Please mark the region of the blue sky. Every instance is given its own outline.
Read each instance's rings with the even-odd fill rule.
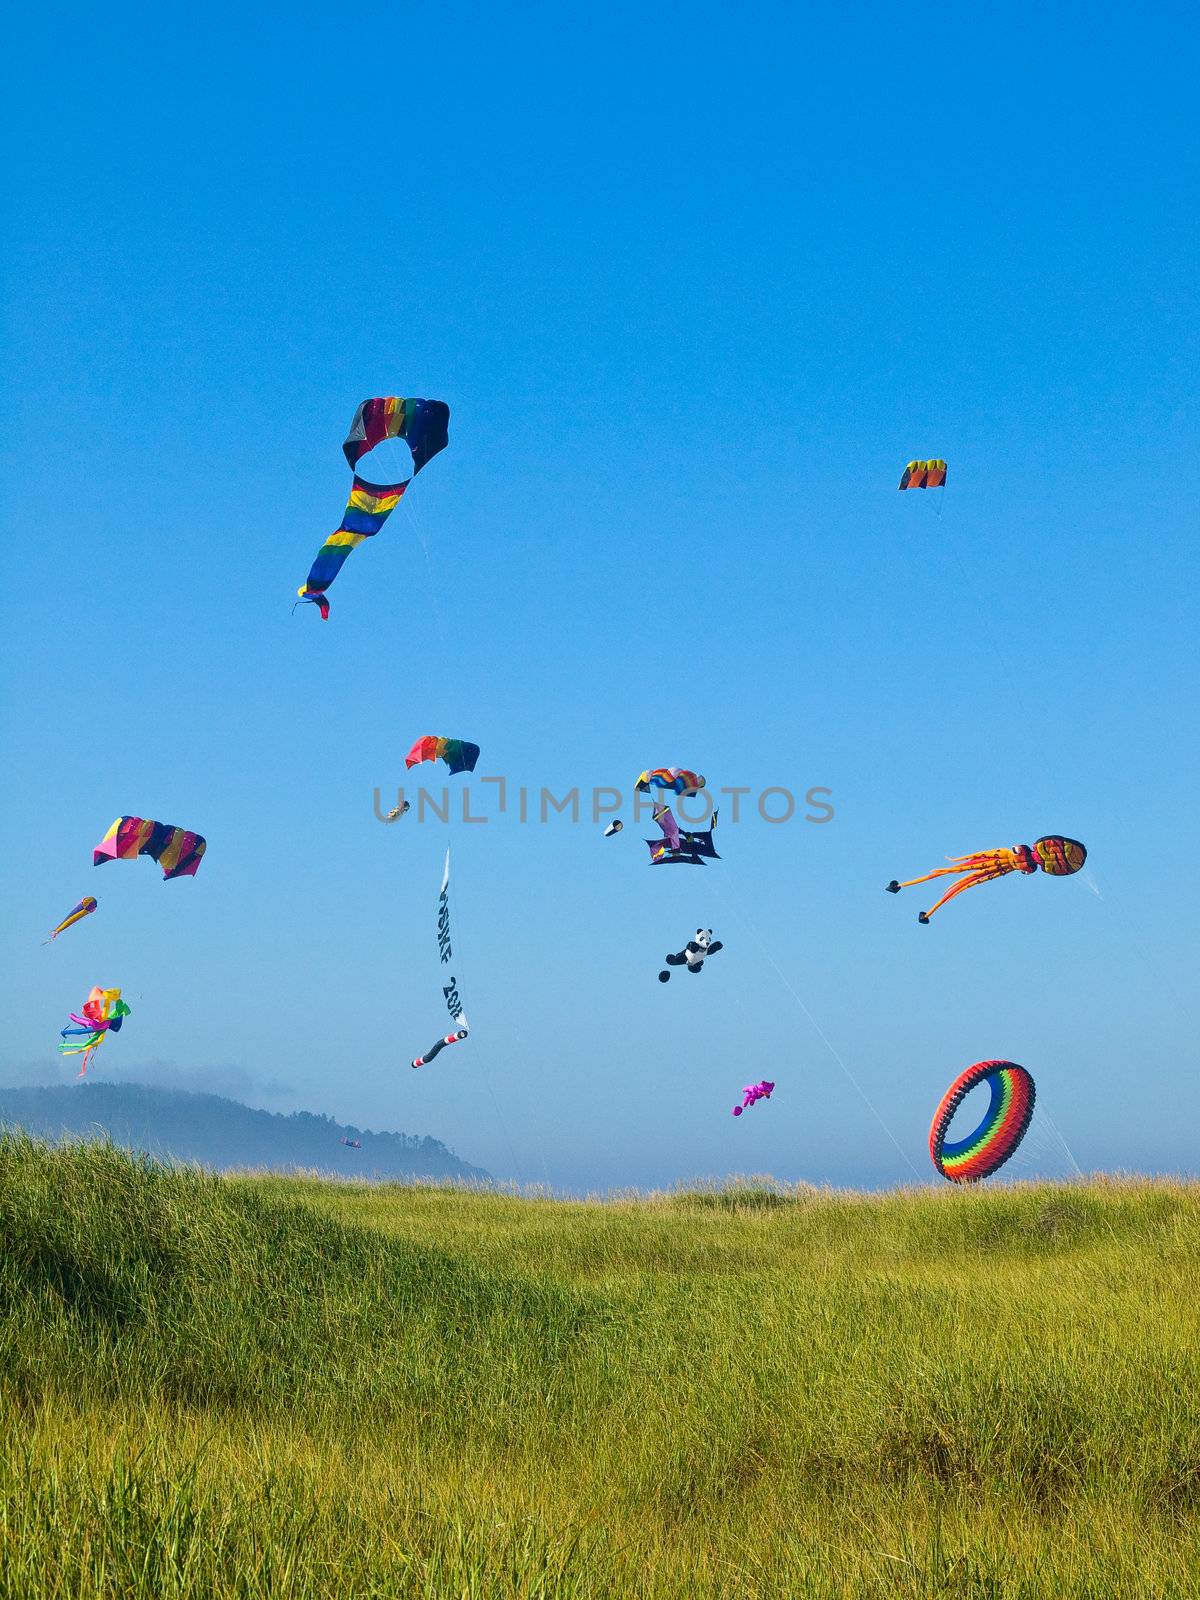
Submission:
[[[96,1068],[439,1137],[498,1176],[581,1188],[741,1172],[877,1185],[929,1175],[926,1130],[940,1092],[969,1061],[1006,1055],[1034,1072],[1040,1107],[1023,1172],[1063,1168],[1052,1125],[1084,1168],[1193,1168],[1200,1106],[1195,1042],[1197,365],[1196,23],[1187,9],[1027,8],[980,20],[956,8],[807,15],[792,7],[611,8],[583,20],[465,5],[452,16],[295,8],[21,18],[4,113],[21,156],[6,183],[4,469],[5,1081],[71,1081],[53,1046],[92,982],[121,983],[135,1010]],[[832,790],[831,822],[728,825],[711,869],[651,870],[633,826],[611,841],[589,823],[379,826],[371,790],[400,782],[409,743],[429,731],[477,740],[485,770],[532,789],[629,783],[646,765],[692,765],[720,785]],[[452,443],[333,586],[330,623],[290,604],[349,486],[339,444],[359,400],[385,392],[447,399]],[[880,892],[955,853],[1031,840],[1052,831],[1085,841],[1088,871],[1071,880],[1009,878],[964,897],[921,929],[921,891]],[[201,830],[210,847],[197,879],[164,885],[150,862],[91,868],[91,847],[122,811]],[[444,1027],[432,913],[447,838],[453,840],[455,933],[472,1039],[419,1074],[407,1062]],[[698,979],[654,975],[698,924],[727,945]],[[945,509],[894,488],[906,459],[948,457]],[[99,913],[45,949],[43,933],[85,892],[100,896]],[[741,1086],[768,1075],[776,1097],[734,1123]]]

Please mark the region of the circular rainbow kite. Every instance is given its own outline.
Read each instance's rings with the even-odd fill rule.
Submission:
[[[993,1174],[1017,1151],[1032,1118],[1036,1094],[1034,1079],[1024,1067],[1006,1060],[989,1060],[972,1064],[953,1082],[938,1105],[930,1128],[929,1147],[932,1161],[942,1176],[954,1182],[973,1182]],[[988,1083],[991,1099],[983,1119],[968,1137],[951,1143],[946,1137],[956,1111],[972,1089],[982,1082]]]

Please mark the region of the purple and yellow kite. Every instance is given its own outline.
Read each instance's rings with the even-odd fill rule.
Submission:
[[[448,444],[449,407],[443,401],[390,396],[368,399],[359,405],[343,448],[348,463],[353,470],[361,458],[384,440],[401,438],[408,443],[413,459],[413,475],[398,484],[378,485],[354,476],[351,493],[340,526],[330,534],[316,556],[307,580],[298,592],[300,599],[316,604],[323,619],[328,620],[329,604],[325,593],[339,572],[349,553],[365,540],[377,534],[421,468]]]
[[[131,860],[140,855],[149,856],[161,866],[164,880],[195,875],[206,849],[206,839],[199,834],[153,820],[132,816],[121,816],[116,819],[93,853],[94,866],[108,860]]]
[[[98,902],[95,897],[85,896],[50,933],[44,942],[52,942],[59,934],[85,917],[96,911]]]

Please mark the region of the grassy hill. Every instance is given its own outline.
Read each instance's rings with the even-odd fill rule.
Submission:
[[[745,1190],[604,1204],[286,1179],[230,1179],[139,1164],[103,1145],[55,1150],[12,1136],[0,1142],[0,1597],[543,1597],[1162,1596],[1200,1593],[1200,1190],[1146,1181],[855,1196]]]
[[[100,1080],[58,1086],[0,1089],[0,1123],[47,1138],[108,1136],[116,1145],[160,1158],[200,1163],[218,1170],[257,1169],[285,1172],[326,1172],[332,1175],[380,1178],[481,1179],[488,1175],[458,1158],[438,1139],[393,1132],[372,1132],[339,1124],[328,1117],[301,1111],[285,1115],[252,1108],[224,1097]],[[339,1144],[343,1135],[359,1138],[362,1148],[350,1149]]]

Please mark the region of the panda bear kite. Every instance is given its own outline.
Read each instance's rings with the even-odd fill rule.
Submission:
[[[690,973],[699,973],[706,958],[724,948],[722,942],[712,940],[712,929],[697,929],[694,938],[688,941],[683,950],[665,957],[668,967],[676,967],[685,965]],[[661,970],[658,975],[660,982],[665,983],[669,981],[671,975],[668,970]]]

